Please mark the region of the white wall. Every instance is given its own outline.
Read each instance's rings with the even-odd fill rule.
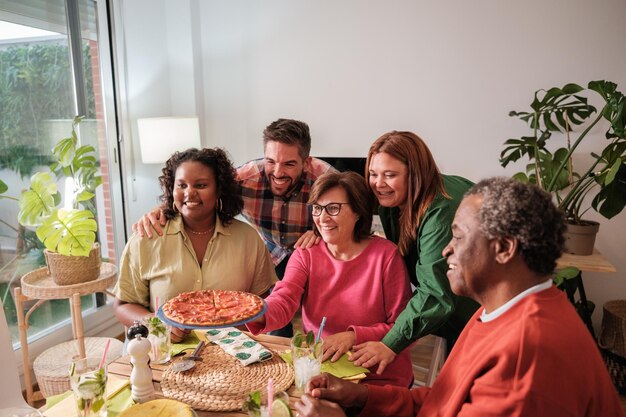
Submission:
[[[278,117],[298,118],[311,124],[314,156],[364,156],[373,140],[390,129],[407,129],[419,133],[429,144],[443,172],[463,175],[473,179],[515,172],[501,168],[497,160],[505,139],[527,133],[523,123],[507,116],[509,110],[526,110],[536,89],[574,82],[584,84],[593,79],[610,79],[626,91],[626,0],[567,0],[512,2],[485,0],[478,2],[397,0],[391,3],[374,0],[315,1],[271,0],[260,2],[241,0],[118,0],[124,24],[127,118],[135,155],[139,155],[134,133],[137,117],[197,114],[201,117],[203,145],[227,147],[236,165],[262,155],[261,130]],[[625,244],[626,212],[611,221],[603,220],[597,246],[617,267],[618,274],[584,273],[588,296],[600,306],[608,299],[626,298],[626,261],[622,255]],[[136,163],[134,190],[141,190],[141,198],[130,199],[129,212],[132,220],[154,205],[159,191],[155,179],[161,167]]]

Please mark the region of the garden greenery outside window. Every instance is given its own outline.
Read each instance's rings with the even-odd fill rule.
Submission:
[[[109,162],[107,143],[107,127],[102,78],[110,75],[111,70],[100,65],[96,2],[84,0],[50,0],[43,3],[38,0],[4,0],[0,6],[0,181],[0,229],[0,293],[14,344],[18,348],[19,338],[13,292],[23,274],[45,265],[41,244],[31,230],[26,229],[17,223],[18,204],[16,200],[22,191],[28,188],[31,175],[39,171],[48,170],[53,145],[60,139],[69,136],[75,114],[85,114],[79,129],[80,145],[91,144],[96,150],[100,174],[103,178],[103,185],[96,196],[96,211],[103,261],[116,262],[111,195],[111,177],[120,174]],[[69,303],[67,299],[47,301],[30,316],[28,334],[30,342],[53,332],[60,327],[69,326]],[[83,318],[107,304],[107,297],[103,294],[82,296]],[[72,56],[72,38],[74,34],[66,16],[71,20],[79,21],[78,49],[81,55],[79,60]],[[74,19],[66,11],[66,5],[73,5],[78,17]],[[82,62],[82,70],[78,72],[74,62]],[[59,191],[63,194],[65,183],[58,182]],[[27,302],[25,308],[30,308],[34,302]]]

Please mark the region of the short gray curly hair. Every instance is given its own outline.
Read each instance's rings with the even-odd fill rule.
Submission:
[[[479,213],[482,232],[490,239],[508,236],[518,239],[521,254],[524,261],[531,270],[542,275],[552,274],[556,266],[556,261],[562,253],[564,242],[563,233],[565,229],[564,214],[554,204],[550,194],[531,184],[523,183],[510,178],[500,177],[495,177],[480,181],[468,191],[466,195],[480,195],[483,200]]]

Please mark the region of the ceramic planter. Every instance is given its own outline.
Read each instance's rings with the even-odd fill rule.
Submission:
[[[564,234],[565,240],[565,247],[564,252],[577,255],[591,255],[593,252],[595,241],[599,228],[599,223],[592,221],[585,221],[584,224],[574,224],[566,223],[567,228]]]

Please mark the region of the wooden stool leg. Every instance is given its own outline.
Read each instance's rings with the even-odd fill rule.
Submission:
[[[26,387],[26,399],[28,404],[32,406],[34,405],[34,396],[30,362],[28,347],[27,336],[28,323],[24,317],[24,309],[23,302],[25,298],[21,293],[21,287],[16,287],[14,291],[14,295],[17,319],[20,336],[20,342],[22,354],[24,379]]]
[[[82,318],[81,304],[80,295],[79,293],[74,293],[70,301],[70,305],[72,326],[74,336],[78,344],[78,348],[79,354],[81,359],[86,357],[85,351],[84,338],[84,330]]]
[[[426,387],[432,387],[439,372],[445,360],[446,352],[446,340],[441,337],[436,337],[436,338],[433,350],[433,354],[426,378]]]

